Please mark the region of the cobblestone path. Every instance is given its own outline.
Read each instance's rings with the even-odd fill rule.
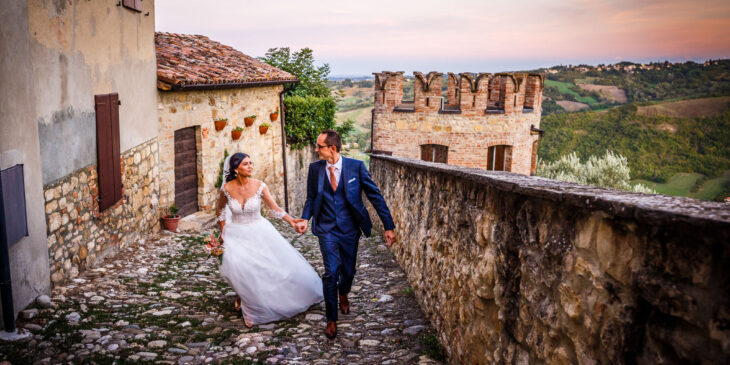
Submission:
[[[241,314],[233,309],[234,293],[217,271],[218,261],[204,253],[202,240],[206,232],[195,234],[173,234],[164,232],[125,248],[113,258],[108,258],[97,268],[88,270],[68,284],[53,289],[51,305],[38,304],[22,313],[18,326],[34,334],[24,341],[0,343],[0,360],[14,364],[51,363],[148,363],[189,364],[202,363],[244,364],[259,363],[303,364],[355,363],[372,364],[432,364],[443,357],[433,330],[420,310],[404,275],[379,237],[361,240],[356,279],[350,296],[352,309],[349,315],[340,315],[338,338],[329,341],[324,335],[324,303],[314,305],[308,311],[288,320],[247,328],[243,323]],[[321,275],[323,271],[317,239],[308,234],[293,243]],[[279,230],[290,240],[296,234],[289,228],[278,225]]]

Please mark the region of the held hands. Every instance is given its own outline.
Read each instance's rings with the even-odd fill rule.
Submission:
[[[294,219],[291,224],[294,229],[297,233],[302,234],[306,232],[308,225],[308,221],[300,218],[301,219]]]
[[[384,239],[388,248],[392,247],[393,244],[397,243],[397,239],[395,234],[393,230],[386,230],[384,233]]]

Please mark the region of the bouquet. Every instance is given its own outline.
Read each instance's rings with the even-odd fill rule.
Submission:
[[[219,234],[216,230],[204,239],[205,246],[205,250],[212,256],[218,257],[220,262],[222,262],[222,255],[224,252],[224,248],[222,244],[219,239]]]

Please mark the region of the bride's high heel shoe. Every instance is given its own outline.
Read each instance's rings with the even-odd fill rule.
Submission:
[[[239,297],[238,296],[234,304],[234,307],[236,311],[241,311],[241,298]]]

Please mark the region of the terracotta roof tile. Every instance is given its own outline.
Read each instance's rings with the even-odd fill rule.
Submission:
[[[284,83],[298,80],[295,76],[247,55],[233,48],[211,40],[206,36],[155,32],[155,43],[157,59],[157,75],[159,81],[174,88],[178,87],[209,86],[213,87],[245,85],[251,83]]]

